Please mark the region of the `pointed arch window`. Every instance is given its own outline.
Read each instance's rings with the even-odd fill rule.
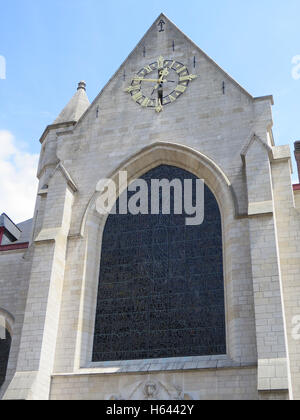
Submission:
[[[151,215],[126,215],[112,214],[108,217],[103,234],[93,350],[93,362],[213,355],[226,355],[225,314],[221,215],[217,201],[209,188],[205,185],[205,218],[203,224],[198,226],[187,226],[185,222],[188,215],[163,214]],[[195,184],[197,178],[192,174],[182,169],[162,164],[141,177],[147,182],[150,191],[151,179],[181,180],[192,179]]]

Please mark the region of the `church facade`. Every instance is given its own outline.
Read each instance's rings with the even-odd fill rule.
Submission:
[[[91,105],[83,82],[79,83],[77,92],[52,125],[46,128],[41,138],[41,151],[38,172],[39,186],[33,218],[17,226],[4,213],[0,219],[0,398],[4,400],[90,399],[107,400],[300,399],[300,185],[293,185],[290,146],[276,146],[272,134],[272,96],[254,98],[190,40],[166,16],[161,15]],[[114,181],[118,210],[123,206],[128,184],[138,181],[149,187],[153,179],[204,181],[204,221],[198,225],[187,225],[185,214],[163,212],[160,207],[155,214],[115,212],[106,215],[98,210],[102,179]],[[296,160],[300,149],[296,143]]]

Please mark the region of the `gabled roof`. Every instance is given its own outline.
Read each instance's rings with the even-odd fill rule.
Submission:
[[[114,78],[119,73],[136,50],[138,48],[143,45],[145,40],[155,24],[161,20],[165,21],[171,25],[189,42],[210,62],[221,72],[223,73],[225,77],[229,80],[246,96],[254,101],[263,101],[267,100],[271,102],[272,105],[274,105],[274,100],[272,95],[264,96],[255,98],[234,79],[226,72],[210,57],[196,44],[184,33],[168,18],[165,14],[161,13],[148,30],[136,46],[114,74],[112,76],[88,108],[84,112],[77,123],[83,118],[88,111],[98,100],[106,88]]]
[[[86,85],[83,81],[78,84],[77,91],[70,101],[62,111],[54,122],[53,124],[58,124],[68,122],[77,122],[80,118],[90,106],[90,102],[87,96],[86,91]]]
[[[21,234],[21,230],[4,212],[0,217],[0,228],[2,228],[5,236],[12,242],[19,240]]]

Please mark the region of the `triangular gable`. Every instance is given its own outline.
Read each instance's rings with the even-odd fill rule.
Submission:
[[[257,99],[259,100],[263,99],[266,100],[270,100],[273,105],[273,100],[272,96],[268,96],[261,98],[255,98],[248,92],[236,81],[227,73],[210,57],[202,50],[186,35],[168,18],[162,13],[161,13],[148,30],[136,46],[109,80],[94,100],[86,111],[81,117],[77,123],[78,124],[84,119],[87,114],[93,107],[97,102],[107,87],[123,68],[133,55],[137,49],[143,46],[148,35],[153,29],[154,27],[158,26],[160,21],[163,20],[167,24],[172,25],[173,28],[180,33],[181,36],[183,37],[209,62],[220,72],[247,97],[253,101]]]

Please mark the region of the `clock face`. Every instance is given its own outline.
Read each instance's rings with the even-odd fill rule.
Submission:
[[[130,94],[133,100],[142,107],[155,109],[158,113],[162,111],[163,107],[176,101],[186,90],[190,82],[198,77],[196,75],[190,74],[186,66],[178,61],[159,57],[157,61],[146,66],[137,73],[132,80],[131,85],[124,91]]]

